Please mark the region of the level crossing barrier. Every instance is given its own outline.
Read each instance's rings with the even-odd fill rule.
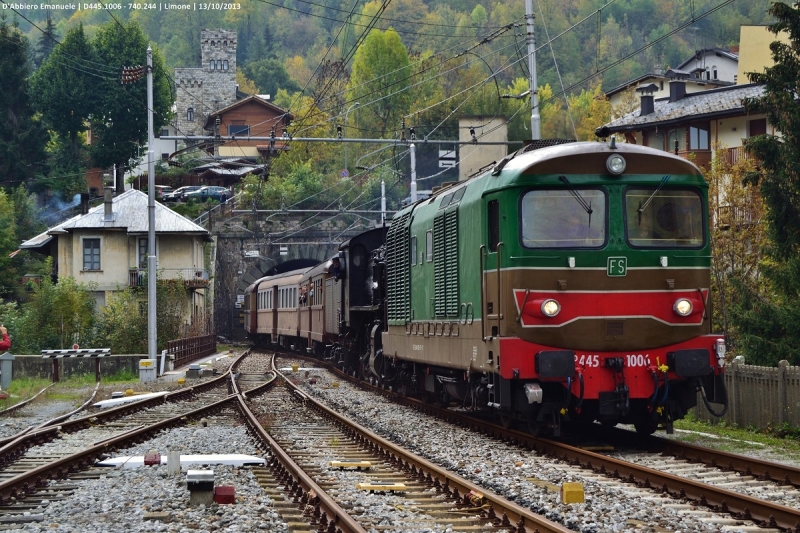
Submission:
[[[110,348],[84,349],[74,348],[76,349],[44,350],[41,351],[43,359],[52,359],[53,363],[52,379],[54,383],[59,382],[59,360],[63,358],[92,358],[95,362],[95,368],[96,382],[100,382],[100,358],[110,356],[111,354]]]

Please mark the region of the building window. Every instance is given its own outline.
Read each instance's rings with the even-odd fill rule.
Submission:
[[[685,149],[685,130],[679,129],[674,130],[670,130],[668,134],[667,143],[667,149],[666,151],[670,152],[675,151],[676,153]]]
[[[217,70],[222,70],[222,61],[220,60],[216,60],[216,66]]]
[[[767,133],[767,127],[766,118],[757,119],[748,121],[748,125],[749,137],[753,137],[759,135],[763,135]]]
[[[83,270],[92,270],[96,271],[100,270],[101,265],[100,262],[100,238],[87,238],[83,240]]]
[[[244,135],[246,136],[250,134],[250,130],[248,125],[237,125],[233,124],[228,126],[228,135]]]
[[[162,153],[161,156],[161,160],[163,160],[165,161],[169,159],[169,153]]]
[[[709,150],[709,139],[710,141],[709,128],[706,124],[701,126],[690,126],[689,131],[689,150]]]
[[[167,136],[169,136],[169,130],[167,129],[162,129],[160,133],[160,137]]]
[[[223,60],[223,70],[226,71],[229,69],[229,64],[228,60]]]
[[[209,68],[211,71],[215,70],[215,61],[213,60],[211,60],[209,64]]]
[[[716,68],[717,67],[712,67],[712,76],[714,80],[718,80],[718,72]]]
[[[190,122],[194,120],[194,109],[191,107],[190,106],[187,110],[187,121],[191,121]]]

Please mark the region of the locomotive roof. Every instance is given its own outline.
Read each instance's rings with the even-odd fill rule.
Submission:
[[[577,142],[546,147],[528,151],[524,148],[516,152],[502,168],[506,170],[518,170],[523,171],[528,167],[549,160],[574,157],[584,157],[588,154],[604,154],[611,155],[612,153],[649,155],[671,160],[681,166],[685,166],[685,174],[701,174],[699,168],[688,160],[665,151],[640,145],[625,143],[615,143],[613,149],[610,143],[602,142]]]

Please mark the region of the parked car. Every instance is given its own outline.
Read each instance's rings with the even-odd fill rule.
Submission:
[[[173,192],[172,187],[163,185],[155,185],[154,187],[156,200],[165,201],[165,197]]]
[[[187,201],[191,199],[205,201],[210,198],[219,201],[224,192],[227,196],[229,192],[227,188],[219,186],[206,186],[188,193],[184,195],[183,199]]]
[[[185,195],[191,192],[197,191],[203,187],[198,185],[199,186],[183,186],[164,196],[164,202],[174,202],[183,200]]]

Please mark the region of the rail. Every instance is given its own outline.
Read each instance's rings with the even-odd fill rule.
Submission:
[[[192,221],[201,226],[206,227],[206,225],[211,219],[214,214],[219,215],[224,215],[226,211],[231,212],[236,208],[239,199],[243,193],[240,192],[235,194],[224,203],[221,203],[210,208],[199,215],[199,216]]]

